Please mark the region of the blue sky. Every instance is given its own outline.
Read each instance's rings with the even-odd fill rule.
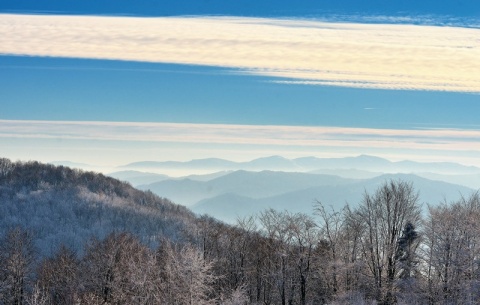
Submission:
[[[2,119],[29,120],[119,121],[195,123],[214,123],[280,125],[361,127],[380,128],[421,128],[434,127],[479,128],[480,99],[476,94],[394,90],[374,90],[293,84],[289,85],[273,83],[273,78],[241,75],[228,70],[218,68],[132,62],[34,57],[20,57],[2,56],[0,60],[0,66],[4,72],[0,76],[2,87],[2,99],[10,101],[2,108]]]
[[[154,1],[150,0],[119,0],[115,1],[107,0],[87,0],[83,1],[61,0],[49,0],[45,1],[29,0],[3,0],[0,7],[4,12],[43,12],[47,13],[109,15],[115,14],[153,16],[192,15],[203,15],[207,14],[247,16],[293,16],[297,17],[314,16],[329,14],[366,15],[379,14],[392,16],[401,15],[447,15],[453,17],[478,17],[479,12],[477,0],[447,0],[443,1],[431,0],[418,1],[414,0],[391,1],[377,0],[367,0],[363,1],[351,0],[339,0],[335,1],[323,0],[312,1],[308,0],[298,0],[294,2],[287,0],[239,0],[235,1],[215,0]]]
[[[1,111],[0,116],[0,155],[14,159],[63,160],[110,166],[145,160],[185,160],[209,157],[221,157],[234,160],[246,160],[275,154],[287,157],[317,156],[324,157],[372,154],[393,160],[450,161],[480,166],[480,88],[480,78],[474,74],[480,61],[479,21],[480,5],[474,1],[298,1],[186,1],[170,3],[147,1],[1,1],[0,30],[5,41],[0,48]]]

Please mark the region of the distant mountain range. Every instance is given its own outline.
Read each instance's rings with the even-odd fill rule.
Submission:
[[[382,158],[366,155],[361,155],[356,157],[334,158],[327,158],[305,157],[293,159],[289,159],[279,156],[274,156],[256,159],[246,162],[236,162],[217,158],[199,159],[184,162],[176,161],[157,162],[153,161],[148,161],[131,163],[120,167],[121,170],[133,170],[158,172],[160,170],[182,169],[219,171],[238,170],[260,171],[265,170],[297,172],[306,172],[322,170],[349,170],[353,169],[361,171],[388,173],[419,173],[426,172],[451,175],[452,174],[460,174],[464,175],[473,174],[480,174],[480,168],[472,166],[468,166],[455,163],[443,162],[425,162],[403,161],[393,162]]]
[[[338,210],[344,207],[347,203],[353,206],[360,203],[365,192],[373,193],[379,186],[392,179],[411,182],[414,188],[419,191],[419,202],[435,205],[443,201],[457,200],[462,195],[467,196],[480,188],[480,175],[478,168],[449,163],[392,162],[379,158],[367,156],[333,159],[301,158],[291,160],[279,157],[264,158],[242,163],[217,159],[197,160],[189,162],[160,162],[164,165],[197,166],[228,164],[246,165],[253,168],[283,166],[289,165],[304,169],[313,164],[320,168],[312,172],[260,170],[225,170],[205,175],[192,175],[181,178],[173,178],[165,175],[128,169],[111,173],[110,176],[129,183],[142,190],[150,190],[159,196],[188,207],[197,214],[208,214],[225,222],[233,223],[239,217],[255,215],[269,208],[312,214],[317,200]],[[99,198],[104,198],[109,205],[101,208],[106,209],[128,206],[128,211],[141,210],[149,193],[138,192],[127,184],[91,172],[73,171],[65,167],[27,163],[14,163],[16,174],[8,177],[17,184],[19,189],[32,188],[24,199],[17,198],[11,202],[15,205],[20,200],[28,201],[32,208],[38,206],[39,202],[48,202],[49,192],[53,189],[51,196],[59,196],[59,202],[74,202],[85,205],[90,209],[89,204],[104,206]],[[416,165],[417,174],[408,173],[383,174],[379,168],[408,168]],[[152,197],[153,202],[161,202],[154,207],[174,207],[167,201],[163,201],[156,197]],[[90,228],[100,225],[85,222],[83,239],[90,232]],[[463,174],[448,174],[437,173],[439,169]],[[4,225],[14,221],[16,216],[3,220]],[[52,186],[65,185],[61,190],[61,194]],[[69,233],[69,239],[73,244],[76,239]],[[31,224],[40,223],[40,219],[32,219]],[[44,176],[27,176],[33,173]],[[471,186],[459,185],[460,182]],[[134,194],[135,199],[128,199]],[[66,173],[72,177],[65,178]]]
[[[112,177],[119,180],[128,182],[135,187],[143,185],[150,184],[167,180],[181,180],[188,179],[196,181],[208,181],[213,179],[227,174],[232,171],[222,171],[209,174],[199,175],[190,175],[185,177],[177,178],[166,175],[154,173],[144,172],[138,171],[128,170],[126,171],[121,171],[109,173],[108,176]]]
[[[109,175],[120,180],[125,181],[142,190],[150,190],[158,195],[190,208],[197,214],[208,214],[226,222],[235,222],[236,218],[257,214],[268,208],[312,214],[316,199],[339,210],[347,203],[354,206],[360,202],[365,192],[373,192],[384,182],[392,179],[412,182],[415,189],[419,191],[421,202],[435,205],[445,200],[449,201],[458,199],[462,195],[468,195],[480,188],[480,168],[453,163],[434,163],[406,161],[393,162],[379,157],[362,155],[357,157],[337,158],[323,158],[309,157],[289,159],[278,156],[261,158],[246,162],[237,162],[215,158],[194,160],[186,162],[171,161],[163,162],[138,162],[125,165]],[[179,178],[162,174],[178,171],[188,173],[209,172],[204,175],[189,175]]]
[[[200,181],[189,178],[179,179],[170,179],[146,185],[141,185],[137,188],[144,190],[149,190],[182,205],[191,206],[202,200],[229,193],[245,196],[252,198],[262,198],[274,196],[289,192],[312,187],[323,186],[342,185],[351,183],[357,180],[342,178],[337,176],[312,174],[306,173],[263,171],[257,172],[245,171],[240,170],[216,178],[208,181]]]
[[[207,214],[226,222],[233,223],[239,217],[254,215],[268,208],[311,214],[314,209],[314,202],[318,200],[337,209],[341,209],[345,204],[356,205],[361,201],[365,191],[373,192],[383,183],[389,180],[402,180],[413,183],[414,188],[420,192],[419,202],[435,205],[445,200],[449,201],[458,199],[462,194],[469,195],[476,189],[441,181],[428,179],[412,174],[380,174],[371,178],[359,179],[345,178],[333,175],[309,173],[266,171],[257,172],[240,170],[221,175],[210,180],[201,181],[189,178],[177,179],[169,179],[137,187],[143,190],[150,190],[160,196],[168,198],[175,202],[189,207],[198,214]]]
[[[243,192],[228,192],[209,198],[201,200],[190,208],[198,214],[208,214],[225,222],[234,223],[238,217],[256,215],[269,208],[312,214],[317,200],[338,210],[342,209],[347,203],[351,206],[356,206],[362,199],[365,192],[372,193],[385,182],[391,180],[400,180],[411,182],[413,186],[419,193],[419,200],[426,209],[426,204],[436,205],[444,201],[457,200],[462,195],[469,196],[475,190],[463,186],[427,179],[411,174],[389,174],[364,180],[334,179],[329,183],[325,180],[327,176],[318,175],[319,180],[317,186],[311,186],[295,190],[284,189],[284,193],[262,198],[258,197],[248,196]]]
[[[142,172],[130,170],[128,171],[123,171],[115,172],[108,174],[111,177],[123,181],[128,181],[133,186],[135,186],[157,182],[172,178],[166,175],[146,172]]]

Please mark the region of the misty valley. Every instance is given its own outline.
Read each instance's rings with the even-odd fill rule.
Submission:
[[[324,166],[314,171],[279,171],[225,167],[218,172],[177,178],[125,168],[107,175],[60,165],[15,161],[0,158],[0,304],[300,304],[479,304],[480,267],[478,260],[480,249],[480,195],[471,187],[426,178],[425,163],[415,167],[424,174],[367,172],[365,166],[339,165],[346,160],[337,159],[336,167]],[[448,176],[443,170],[448,167],[450,179],[478,175],[477,168],[436,163],[437,173],[429,173],[433,177]],[[352,160],[366,162],[364,156]]]

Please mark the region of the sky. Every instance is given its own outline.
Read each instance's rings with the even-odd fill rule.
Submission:
[[[369,154],[393,160],[444,161],[480,166],[480,3],[474,0],[438,1],[352,1],[252,1],[189,0],[181,1],[67,1],[5,0],[0,3],[0,156],[15,160],[68,161],[111,167],[139,161],[187,160],[214,157],[243,161],[274,155],[292,158],[309,156],[322,157],[339,157]]]

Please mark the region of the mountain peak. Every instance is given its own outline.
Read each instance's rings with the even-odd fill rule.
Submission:
[[[387,161],[389,160],[376,156],[374,156],[365,154],[361,154],[356,157],[353,157],[358,159],[373,160],[380,160]]]
[[[273,156],[261,157],[254,160],[266,160],[270,159],[275,160],[290,160],[282,156],[278,155],[271,155]]]
[[[392,162],[384,158],[383,158],[376,156],[362,154],[355,157],[352,157],[352,160],[353,159],[364,162],[375,162],[381,164],[388,164],[392,163]]]

